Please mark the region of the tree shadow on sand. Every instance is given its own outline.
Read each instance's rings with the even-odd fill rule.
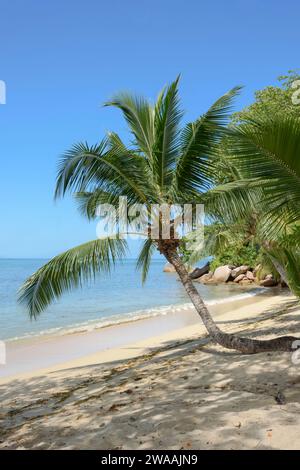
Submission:
[[[246,449],[299,448],[300,367],[292,362],[290,353],[275,352],[246,355],[222,349],[211,342],[209,336],[195,340],[175,343],[165,343],[160,349],[150,348],[144,356],[129,360],[70,369],[26,380],[16,380],[0,387],[1,401],[1,448],[65,449],[69,448],[122,449]],[[296,303],[287,303],[281,314],[276,313],[276,307],[249,321],[228,326],[253,337],[266,337],[284,333],[298,333],[300,320],[297,316]]]

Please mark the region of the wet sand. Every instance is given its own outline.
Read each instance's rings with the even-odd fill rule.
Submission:
[[[117,348],[122,349],[127,348],[137,342],[146,341],[159,343],[159,337],[168,334],[177,338],[184,334],[183,330],[190,326],[194,326],[195,331],[202,329],[202,322],[191,304],[186,304],[182,308],[178,306],[165,315],[160,315],[87,331],[58,335],[48,335],[38,336],[6,343],[6,349],[7,361],[6,365],[0,365],[0,380],[21,374],[30,374],[46,368],[56,368],[67,362],[81,360],[86,356],[102,354],[104,358],[116,353]],[[271,295],[269,291],[246,299],[230,301],[210,306],[210,310],[215,318],[220,318],[229,311],[234,310],[246,304],[252,305]]]

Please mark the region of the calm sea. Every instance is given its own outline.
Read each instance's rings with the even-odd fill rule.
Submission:
[[[101,276],[93,283],[65,295],[58,301],[53,304],[35,320],[30,320],[24,307],[17,304],[17,290],[24,280],[45,262],[45,260],[29,259],[0,259],[0,339],[20,338],[26,336],[52,333],[63,333],[67,331],[91,329],[99,326],[133,320],[141,317],[167,313],[172,310],[172,306],[176,306],[187,303],[189,299],[175,274],[163,273],[164,260],[153,260],[147,282],[142,286],[140,272],[136,271],[135,260],[127,260],[117,265],[115,270],[109,275]],[[197,283],[197,287],[205,299],[210,303],[214,303],[230,297],[241,295],[241,289],[230,286],[204,286]]]

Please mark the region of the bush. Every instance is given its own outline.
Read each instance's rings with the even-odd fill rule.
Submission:
[[[210,265],[210,269],[213,271],[218,267],[224,265],[234,265],[236,266],[247,265],[254,268],[258,263],[259,251],[258,247],[250,245],[247,246],[244,245],[240,246],[234,246],[228,247],[214,258]]]

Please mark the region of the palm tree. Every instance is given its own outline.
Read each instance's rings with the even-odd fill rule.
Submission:
[[[226,125],[230,111],[232,100],[239,91],[239,87],[234,88],[215,102],[204,115],[180,128],[182,113],[179,103],[177,78],[171,85],[163,89],[154,106],[143,98],[121,93],[105,105],[116,107],[121,110],[128,125],[133,143],[128,147],[116,133],[110,133],[98,144],[91,146],[86,143],[80,143],[72,147],[63,157],[59,165],[55,197],[64,196],[68,190],[75,196],[81,211],[90,219],[96,217],[99,204],[107,203],[119,206],[119,196],[126,196],[130,204],[143,203],[149,211],[150,204],[184,204],[188,202],[199,203],[205,201],[205,195],[211,187],[214,177],[214,162],[219,141],[226,132]],[[114,238],[97,239],[69,250],[53,258],[29,278],[21,288],[19,300],[27,306],[30,316],[36,318],[51,302],[65,291],[78,286],[84,280],[89,279],[99,272],[109,270],[116,260],[125,257],[127,248],[126,240],[120,234]],[[176,238],[174,221],[169,239],[162,238],[160,230],[158,238],[148,237],[144,243],[137,262],[145,280],[154,249],[158,249],[174,267],[187,293],[213,340],[225,347],[247,353],[254,353],[269,350],[291,350],[292,342],[297,338],[285,337],[264,341],[250,339],[222,332],[212,318],[190,277],[180,255],[180,239]]]
[[[219,212],[226,207],[226,214],[227,222],[232,223],[241,222],[249,211],[253,211],[258,214],[256,222],[256,236],[270,261],[281,276],[296,295],[300,296],[300,272],[298,267],[300,258],[300,128],[300,118],[281,113],[267,118],[257,115],[255,119],[245,120],[237,125],[231,126],[232,136],[226,137],[225,158],[228,167],[234,167],[235,175],[232,181],[216,186],[206,194],[209,210]]]

